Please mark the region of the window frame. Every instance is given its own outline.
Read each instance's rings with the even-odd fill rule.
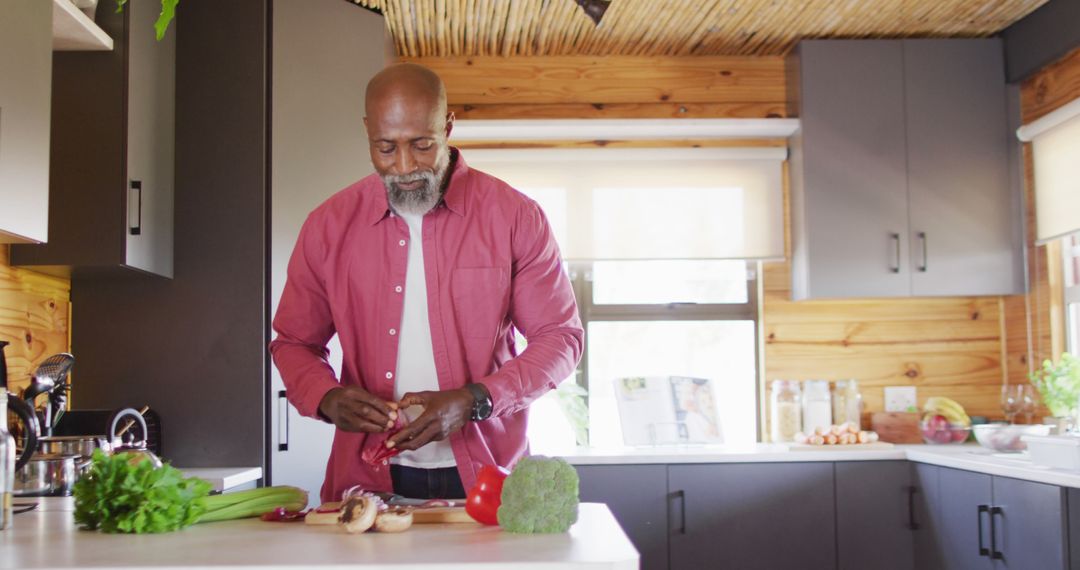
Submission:
[[[1063,294],[1064,319],[1066,331],[1066,347],[1071,354],[1080,356],[1080,323],[1074,322],[1074,318],[1080,320],[1080,273],[1077,269],[1076,262],[1080,257],[1080,233],[1073,233],[1062,238],[1062,260],[1065,283]],[[1068,285],[1071,280],[1072,285]],[[1076,310],[1074,315],[1074,306]]]
[[[754,330],[755,396],[755,432],[758,443],[762,440],[762,408],[764,400],[762,380],[763,369],[761,340],[760,295],[761,262],[757,260],[745,260],[747,294],[745,303],[708,303],[676,302],[664,304],[593,304],[593,288],[592,261],[575,261],[565,261],[583,328],[588,332],[589,322],[650,321],[752,321]],[[574,377],[577,383],[586,389],[585,403],[590,412],[588,337]],[[591,434],[587,425],[586,429],[591,442]]]

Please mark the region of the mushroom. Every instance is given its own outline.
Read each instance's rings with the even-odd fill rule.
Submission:
[[[387,533],[402,532],[410,528],[413,522],[413,515],[411,509],[400,507],[393,507],[378,514],[375,519],[374,528],[377,532],[383,532]]]
[[[365,532],[374,525],[382,503],[381,499],[371,494],[359,494],[348,498],[342,506],[342,512],[338,520],[339,524],[350,534],[357,534]]]

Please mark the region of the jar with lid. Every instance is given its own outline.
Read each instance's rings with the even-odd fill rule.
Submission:
[[[770,410],[770,420],[771,428],[770,433],[772,442],[791,442],[795,440],[795,435],[802,427],[801,415],[802,411],[801,390],[798,381],[773,380],[771,387]]]
[[[815,429],[828,429],[832,424],[832,407],[829,380],[809,380],[805,382],[803,400],[803,432],[809,435],[814,433]]]
[[[856,379],[848,379],[846,380],[837,380],[833,397],[833,423],[839,424],[850,422],[861,428],[862,399]]]

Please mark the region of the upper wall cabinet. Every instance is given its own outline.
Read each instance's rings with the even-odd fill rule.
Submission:
[[[114,41],[113,52],[56,52],[53,61],[52,113],[49,194],[49,243],[12,247],[12,263],[52,273],[124,267],[171,278],[173,269],[173,217],[175,62],[175,26],[171,26],[162,42],[155,41],[154,23],[161,9],[159,0],[129,0],[121,13],[116,13],[115,3],[99,2],[95,21]]]
[[[48,236],[49,132],[50,113],[49,96],[52,80],[52,3],[39,0],[4,0],[0,5],[0,243],[45,242]]]
[[[1010,173],[1009,113],[1016,111],[1007,102],[1002,49],[999,39],[978,40],[818,40],[801,42],[788,60],[789,111],[801,119],[801,128],[792,140],[791,191],[793,296],[797,299],[867,297],[990,295],[1023,293],[1021,192]]]

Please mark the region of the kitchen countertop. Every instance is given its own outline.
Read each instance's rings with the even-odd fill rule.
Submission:
[[[552,454],[563,458],[575,465],[682,464],[796,462],[813,462],[905,460],[1080,489],[1080,472],[1038,466],[1031,463],[1026,453],[1010,454],[995,453],[974,443],[959,445],[897,445],[889,449],[873,450],[851,450],[838,446],[812,451],[789,451],[785,444],[759,444],[740,446],[680,446],[602,450],[582,448]]]
[[[72,520],[73,500],[69,498],[38,498],[40,509],[15,516],[13,528],[0,532],[0,568],[38,569],[91,568],[155,569],[269,567],[279,570],[320,567],[409,570],[414,569],[468,570],[524,565],[531,569],[601,569],[628,570],[638,568],[639,555],[604,504],[581,504],[579,519],[568,533],[547,535],[520,535],[473,523],[415,525],[406,533],[347,535],[334,526],[309,526],[302,523],[270,523],[255,519],[198,524],[178,532],[155,535],[115,535],[79,530]],[[16,503],[32,502],[20,498]]]
[[[211,468],[196,468],[176,467],[187,476],[195,476],[210,482],[216,491],[224,491],[248,483],[256,482],[263,477],[262,467],[233,467]]]

